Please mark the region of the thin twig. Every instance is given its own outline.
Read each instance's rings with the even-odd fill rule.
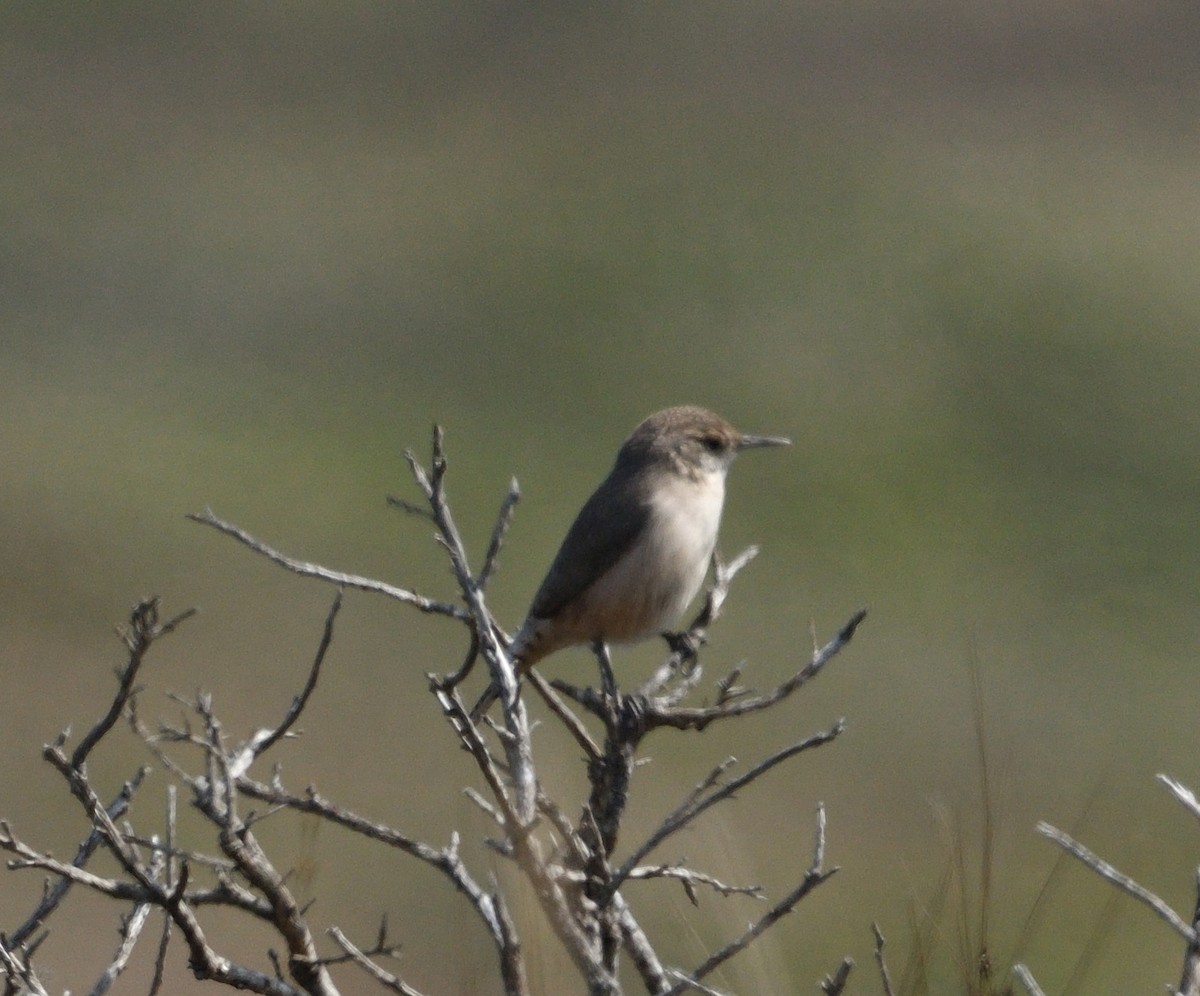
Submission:
[[[679,970],[673,968],[667,970],[667,974],[676,981],[676,987],[667,992],[684,991],[698,992],[704,996],[728,996],[728,994],[707,985]],[[684,988],[679,990],[680,985]]]
[[[1197,899],[1194,909],[1192,922],[1193,940],[1189,941],[1185,953],[1178,993],[1184,996],[1200,996],[1200,870],[1198,868],[1195,881],[1197,894]]]
[[[700,980],[747,947],[758,937],[794,909],[801,900],[839,870],[835,867],[824,870],[825,836],[825,809],[821,804],[818,808],[816,834],[813,860],[803,878],[796,888],[751,925],[744,933],[708,958],[700,966],[686,974],[689,980]],[[664,996],[674,996],[685,991],[684,983],[680,983],[668,991]]]
[[[419,517],[433,521],[433,515],[428,507],[411,502],[398,496],[390,495],[386,495],[387,504],[393,507],[398,508],[407,513]]]
[[[430,688],[438,699],[445,713],[453,722],[463,745],[472,756],[488,784],[489,789],[501,811],[505,823],[511,828],[519,827],[525,823],[518,815],[515,804],[493,759],[474,724],[470,722],[467,712],[456,694],[443,688],[437,676],[429,675]]]
[[[694,905],[698,905],[695,885],[706,886],[723,896],[744,895],[761,900],[766,899],[762,885],[739,886],[726,884],[709,874],[684,867],[680,865],[660,865],[658,866],[640,866],[632,870],[627,877],[628,881],[659,879],[667,878],[679,880],[684,886],[690,902]]]
[[[331,570],[314,563],[290,557],[272,548],[238,527],[217,517],[210,509],[202,513],[188,513],[187,519],[209,526],[229,536],[278,565],[296,574],[321,580],[345,588],[351,588],[381,594],[413,606],[423,612],[444,615],[464,621],[470,617],[463,607],[430,599],[415,592],[366,577]]]
[[[1160,898],[1118,870],[1062,831],[1045,822],[1038,822],[1036,829],[1040,833],[1061,846],[1093,871],[1148,907],[1175,930],[1189,943],[1195,942],[1196,934],[1192,927]]]
[[[32,951],[13,943],[0,935],[0,967],[3,975],[8,981],[5,991],[6,996],[48,996],[48,993],[38,978],[30,962]]]
[[[521,496],[519,485],[515,477],[510,480],[509,488],[501,505],[489,542],[482,567],[475,584],[481,589],[486,587],[498,564],[498,558],[508,529],[511,523],[515,507]]]
[[[54,885],[47,889],[38,905],[25,922],[7,935],[10,946],[14,948],[24,945],[63,900],[74,882],[69,876],[58,876]],[[114,823],[124,815],[135,793],[151,770],[149,767],[142,767],[130,780],[125,783],[114,801],[107,807],[106,812]],[[103,837],[99,829],[93,829],[80,845],[70,865],[81,870],[103,841]]]
[[[353,961],[365,970],[387,989],[405,996],[423,996],[419,991],[403,982],[399,977],[386,971],[352,943],[338,927],[334,926],[329,929],[329,933]]]
[[[866,610],[862,609],[855,613],[839,632],[791,677],[767,693],[724,701],[709,707],[687,708],[661,704],[653,698],[646,700],[645,723],[647,729],[666,726],[682,729],[702,730],[714,721],[744,715],[769,708],[792,694],[814,677],[837,655],[852,638],[866,615]]]
[[[457,670],[440,679],[440,683],[447,691],[451,691],[459,685],[472,671],[479,655],[480,647],[478,636],[474,629],[470,627],[470,643],[462,664]]]
[[[820,985],[821,989],[825,996],[839,996],[844,990],[854,963],[853,959],[845,957],[836,972],[831,976],[825,976]]]
[[[121,943],[114,957],[90,991],[89,996],[104,996],[127,966],[153,906],[147,901],[136,904],[128,917],[124,919],[120,930]],[[161,873],[167,859],[160,852],[156,852],[152,870]]]
[[[1181,783],[1166,775],[1161,773],[1156,776],[1158,780],[1168,788],[1174,797],[1198,819],[1200,819],[1200,803],[1195,794]]]
[[[325,620],[322,636],[304,687],[300,694],[296,696],[282,721],[273,731],[262,731],[251,740],[251,749],[254,757],[260,756],[288,733],[302,712],[316,686],[324,659],[331,642],[333,634],[334,622],[342,605],[343,591],[339,588]]]
[[[1013,972],[1026,990],[1029,996],[1045,996],[1043,991],[1030,971],[1024,964],[1019,963],[1014,965]]]
[[[884,953],[885,939],[877,923],[873,921],[872,928],[874,939],[874,956],[880,975],[885,996],[895,996],[889,972]]]
[[[610,890],[615,891],[644,857],[670,836],[684,827],[703,812],[723,799],[727,798],[777,765],[804,751],[822,746],[836,738],[844,729],[844,721],[840,720],[829,730],[811,736],[786,747],[760,762],[744,774],[703,797],[694,791],[683,804],[667,817],[642,845],[638,847],[613,876]],[[711,783],[717,774],[715,770],[709,777]],[[707,791],[707,786],[699,791]]]
[[[438,528],[438,538],[448,555],[455,578],[467,607],[466,618],[476,634],[494,686],[499,688],[507,736],[501,737],[513,786],[510,803],[513,832],[530,825],[536,814],[536,780],[527,715],[519,696],[515,669],[507,653],[507,645],[501,642],[501,632],[485,603],[482,591],[472,576],[465,547],[449,506],[445,485],[448,463],[444,447],[444,434],[441,426],[435,425],[433,431],[431,469],[428,473],[411,451],[404,453],[413,477],[428,502]],[[484,770],[483,756],[465,735],[464,726],[474,730],[474,724],[458,705],[451,690],[431,677],[431,689],[437,695],[466,745]]]
[[[500,939],[501,932],[492,901],[485,891],[470,875],[458,854],[456,836],[447,848],[437,848],[408,836],[394,829],[336,805],[311,788],[302,796],[287,792],[280,785],[268,786],[243,776],[237,780],[238,791],[247,796],[275,805],[285,806],[295,811],[310,814],[406,853],[441,871],[478,911],[493,938]]]
[[[526,672],[525,677],[538,693],[551,711],[567,729],[590,761],[601,756],[601,748],[591,737],[590,733],[579,718],[573,713],[551,685],[533,667]]]
[[[170,632],[196,612],[194,608],[186,610],[163,624],[158,621],[158,598],[150,598],[138,603],[131,612],[128,629],[120,635],[131,653],[128,660],[118,674],[119,686],[107,712],[83,738],[72,754],[71,765],[77,769],[81,768],[96,745],[111,729],[120,717],[133,691],[138,672],[147,652],[157,638]]]
[[[164,881],[166,888],[173,893],[177,885],[177,874],[175,845],[177,830],[177,787],[172,783],[167,789],[165,866]],[[148,996],[156,996],[161,990],[165,974],[165,964],[171,936],[171,917],[165,915],[163,919],[158,948],[155,959],[154,972],[148,992]]]
[[[148,890],[139,884],[118,879],[102,876],[88,870],[55,859],[50,855],[36,850],[15,836],[10,826],[5,821],[0,821],[0,849],[17,856],[7,862],[7,867],[11,870],[34,868],[41,869],[118,900],[140,902],[148,898]]]
[[[698,648],[704,643],[707,630],[720,616],[732,582],[737,575],[759,552],[757,546],[749,546],[726,565],[715,553],[712,560],[713,582],[706,593],[705,602],[685,633],[682,646],[674,651],[634,693],[647,698],[658,694],[671,678],[680,672],[686,663],[695,660]]]

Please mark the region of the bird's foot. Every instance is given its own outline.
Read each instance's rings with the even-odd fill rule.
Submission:
[[[676,655],[683,661],[692,661],[697,657],[700,649],[706,641],[703,635],[695,634],[689,631],[682,632],[665,632],[661,635],[666,642],[671,652]]]

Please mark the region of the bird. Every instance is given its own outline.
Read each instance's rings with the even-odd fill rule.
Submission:
[[[688,607],[704,583],[716,542],[724,502],[726,474],[738,453],[746,449],[792,445],[786,437],[744,434],[715,413],[694,404],[665,408],[642,421],[619,448],[613,468],[578,512],[507,651],[520,675],[557,650],[576,645],[638,642],[664,632]],[[500,693],[494,682],[471,711],[477,722]]]

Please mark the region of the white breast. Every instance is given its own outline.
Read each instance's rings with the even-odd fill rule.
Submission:
[[[667,629],[677,620],[702,586],[716,541],[724,498],[724,473],[702,474],[699,480],[671,474],[654,493],[649,522],[638,543],[597,582],[585,597],[581,615],[599,627],[591,636],[618,642],[645,638]]]

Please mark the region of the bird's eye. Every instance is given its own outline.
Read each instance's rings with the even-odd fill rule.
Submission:
[[[706,435],[701,438],[701,442],[705,449],[711,453],[719,453],[723,448],[722,440],[719,436],[713,435]]]

